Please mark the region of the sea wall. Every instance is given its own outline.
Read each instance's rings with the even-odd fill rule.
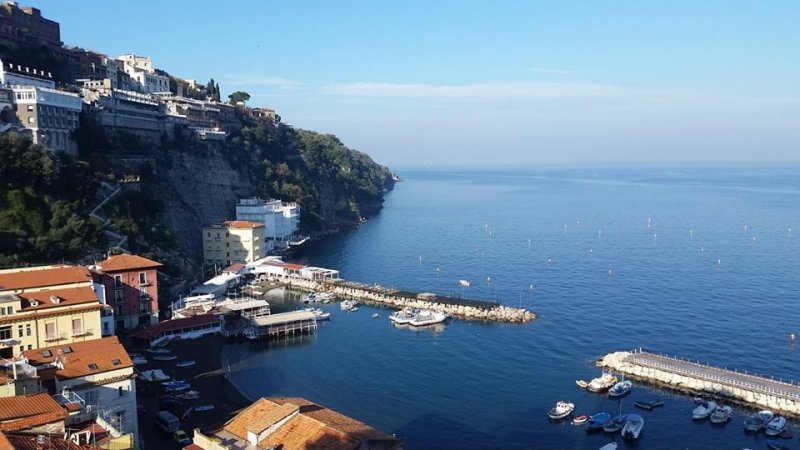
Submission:
[[[389,290],[382,291],[380,287],[366,288],[360,288],[345,284],[325,283],[304,279],[286,277],[281,279],[289,288],[315,292],[325,291],[334,293],[338,296],[354,298],[366,304],[381,306],[397,309],[401,309],[407,307],[425,309],[446,313],[451,317],[467,320],[522,323],[529,322],[536,318],[535,314],[523,308],[512,308],[497,304],[486,308],[471,306],[441,303],[434,300],[428,300],[392,295]]]
[[[758,408],[762,408],[788,415],[800,417],[800,399],[794,398],[787,393],[791,385],[773,380],[763,378],[759,380],[759,386],[747,387],[742,385],[749,384],[731,380],[724,377],[714,376],[715,380],[705,379],[701,376],[690,376],[665,369],[652,367],[631,362],[634,352],[615,352],[606,355],[597,361],[598,366],[608,368],[636,380],[648,382],[682,392],[693,394],[703,394],[729,402]],[[770,388],[764,388],[762,382],[774,386]],[[698,373],[702,373],[702,367],[698,367]]]

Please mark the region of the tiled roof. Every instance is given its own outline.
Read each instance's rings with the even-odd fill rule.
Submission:
[[[22,305],[23,312],[78,305],[90,303],[99,303],[97,296],[93,289],[88,287],[83,287],[51,290],[32,292],[27,292],[17,295],[23,300]],[[39,305],[33,306],[30,302],[37,301]],[[53,297],[57,297],[57,303],[53,301]]]
[[[161,267],[162,264],[136,255],[124,254],[121,254],[112,256],[99,264],[101,271],[106,273],[142,269],[147,269]]]
[[[237,263],[233,264],[232,264],[221,271],[224,273],[236,273],[240,271],[242,269],[246,267],[246,264]]]
[[[164,321],[138,331],[132,334],[132,337],[143,339],[150,339],[159,335],[167,331],[174,331],[182,329],[213,324],[217,324],[221,321],[218,316],[210,314],[198,315],[186,318],[176,319]]]
[[[53,362],[59,354],[64,367],[56,371],[56,377],[60,379],[70,379],[132,367],[133,363],[117,337],[112,336],[105,338],[76,343],[67,344],[25,351],[24,355],[33,366],[40,365]]]
[[[0,398],[0,430],[5,431],[15,431],[27,429],[61,421],[64,421],[67,415],[63,408],[47,393],[39,393],[37,394],[25,395],[12,397]]]
[[[87,268],[82,266],[73,266],[61,265],[59,266],[49,266],[9,269],[0,271],[0,290],[19,290],[23,289],[27,290],[52,286],[56,286],[73,284],[85,282],[91,282],[92,278]]]
[[[63,436],[56,435],[44,436],[45,444],[41,445],[37,443],[38,436],[43,435],[40,433],[4,433],[0,432],[0,450],[84,450],[97,448],[88,446],[81,446],[63,438]]]
[[[256,222],[251,221],[237,220],[229,221],[223,222],[228,228],[239,229],[251,229],[260,228],[264,227],[264,224]]]
[[[82,312],[89,312],[103,309],[105,306],[99,303],[88,303],[83,306],[78,306],[66,309],[51,309],[26,311],[9,316],[0,316],[0,324],[16,323],[35,318],[40,319],[48,317],[52,317],[62,315],[70,315]]]

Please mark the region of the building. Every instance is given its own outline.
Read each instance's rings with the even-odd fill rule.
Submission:
[[[30,431],[28,432],[64,433],[67,413],[63,407],[49,394],[45,392],[39,393],[12,397],[0,398],[0,431],[5,432]]]
[[[59,344],[65,344],[96,340],[104,333],[102,315],[110,315],[111,311],[98,299],[91,275],[85,267],[63,265],[59,266],[46,266],[0,270],[0,358],[9,359],[20,355],[24,351]]]
[[[122,62],[122,70],[130,76],[130,86],[132,90],[147,93],[161,93],[170,92],[170,88],[169,77],[160,73],[154,68],[151,58],[132,54],[126,54],[116,58]]]
[[[42,17],[40,9],[29,7],[19,7],[16,1],[7,1],[0,4],[0,42],[9,48],[16,49],[19,43],[25,41],[40,43],[52,47],[61,47],[63,43],[60,38],[60,23]]]
[[[31,365],[37,369],[42,384],[71,415],[65,419],[67,425],[89,421],[94,421],[110,432],[114,438],[124,441],[126,435],[131,445],[137,441],[138,426],[135,377],[132,360],[116,336],[112,336],[89,342],[65,344],[27,351],[23,354]]]
[[[35,86],[53,89],[55,88],[55,83],[53,79],[52,73],[43,70],[16,65],[12,62],[7,62],[0,60],[0,84],[7,87]]]
[[[76,435],[66,439],[63,434],[47,434],[27,432],[8,433],[0,432],[0,450],[92,450],[102,448],[91,445],[92,436],[87,433],[86,437],[82,437],[82,439],[75,439]],[[74,441],[78,440],[80,443]]]
[[[203,239],[204,261],[208,264],[218,264],[220,268],[228,266],[234,263],[250,263],[263,258],[266,244],[264,236],[265,228],[262,223],[244,220],[226,221],[221,224],[203,228]]]
[[[83,80],[83,101],[91,106],[91,110],[98,123],[108,130],[115,131],[126,131],[152,141],[158,141],[166,131],[165,117],[159,102],[147,94],[131,91],[126,91],[112,88],[113,83],[109,77],[98,81]]]
[[[105,287],[105,296],[110,305],[114,308],[116,322],[115,326],[116,330],[132,329],[142,326],[148,326],[158,322],[158,289],[157,270],[163,264],[135,255],[122,254],[112,256],[93,267],[95,280]]]
[[[351,450],[398,450],[403,448],[403,442],[395,437],[375,429],[359,421],[302,398],[261,398],[238,414],[220,429],[212,433],[204,433],[199,429],[194,429],[194,445],[204,450],[275,449],[289,450],[315,448]]]
[[[280,200],[264,200],[257,197],[240,199],[236,206],[236,218],[240,221],[252,221],[265,225],[264,237],[274,243],[275,247],[282,248],[287,247],[289,243],[297,234],[299,230],[300,207],[295,203],[285,203]]]

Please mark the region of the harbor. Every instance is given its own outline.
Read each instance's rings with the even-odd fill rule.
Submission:
[[[767,409],[800,418],[800,385],[794,382],[779,380],[736,370],[703,364],[697,362],[636,349],[638,350],[609,353],[597,361],[597,365],[614,371],[634,379],[644,381],[676,390],[697,395],[704,395],[747,406]]]

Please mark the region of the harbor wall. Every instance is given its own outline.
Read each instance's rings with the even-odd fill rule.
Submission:
[[[705,395],[731,403],[769,410],[800,418],[800,396],[797,391],[799,386],[766,378],[749,375],[745,376],[754,379],[750,382],[741,380],[743,374],[725,369],[708,367],[710,371],[703,370],[704,365],[696,364],[696,368],[683,369],[679,371],[695,373],[692,375],[671,370],[669,366],[658,367],[630,362],[637,352],[615,352],[606,355],[597,361],[598,366],[608,368],[629,378],[654,384],[682,392],[698,395]],[[682,362],[676,359],[676,363]]]
[[[427,309],[448,314],[448,316],[465,320],[522,323],[532,321],[536,317],[534,313],[522,308],[514,308],[492,303],[486,303],[487,307],[449,304],[438,302],[434,299],[428,300],[393,295],[390,290],[378,287],[358,287],[348,283],[321,282],[293,277],[279,277],[289,288],[315,292],[331,292],[341,297],[357,299],[363,303],[397,309],[408,307],[413,308]]]

